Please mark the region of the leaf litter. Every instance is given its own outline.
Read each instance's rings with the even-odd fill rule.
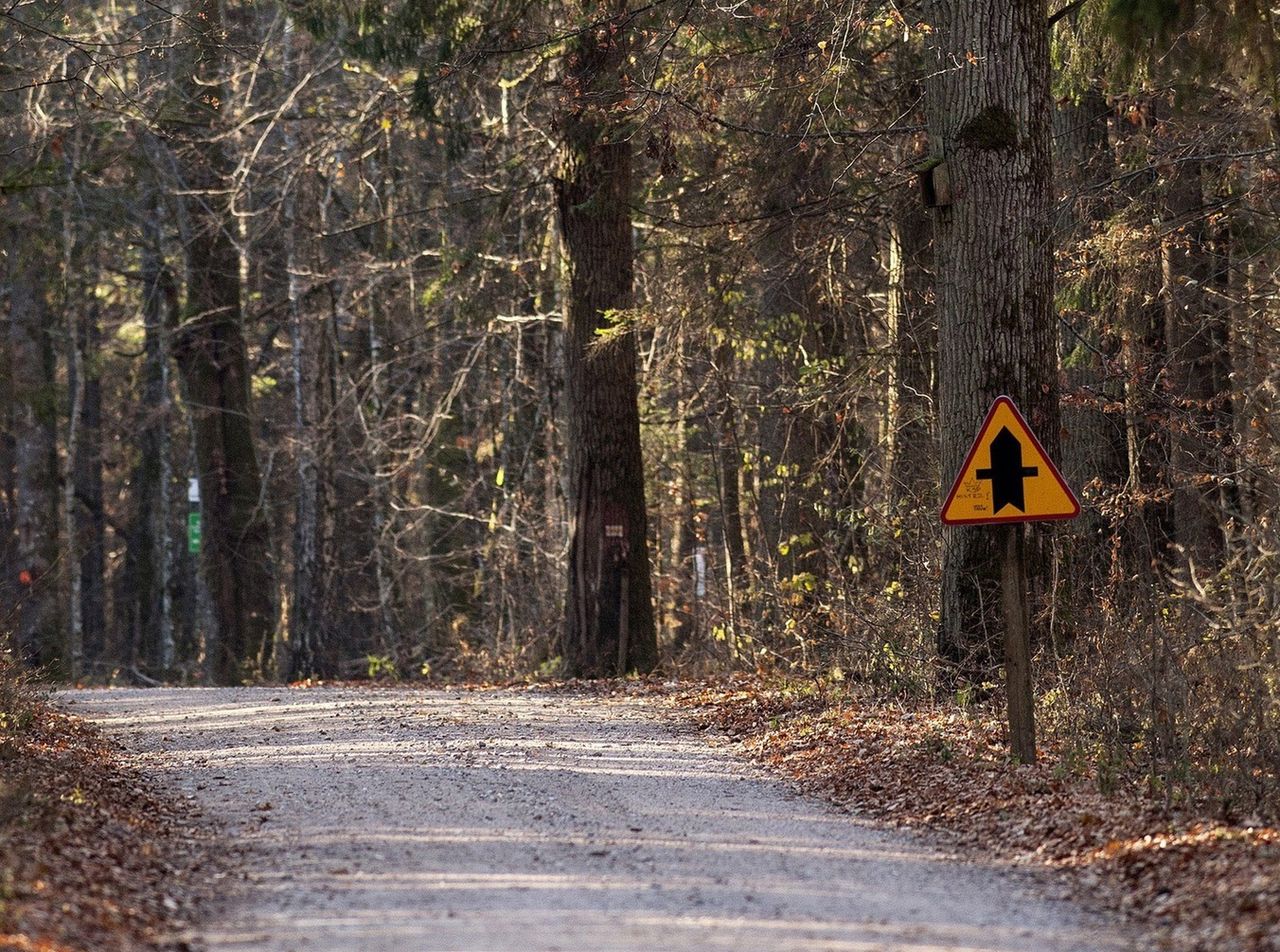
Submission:
[[[819,681],[789,682],[766,676],[744,676],[692,686],[669,685],[662,692],[700,728],[724,731],[754,759],[791,778],[800,788],[892,825],[943,837],[961,850],[1034,870],[1055,871],[1085,900],[1120,913],[1147,928],[1161,948],[1221,952],[1280,951],[1280,830],[1257,819],[1229,823],[1200,808],[1171,809],[1138,778],[1108,784],[1052,742],[1042,744],[1037,765],[1014,765],[1007,752],[1005,727],[992,709],[941,702],[887,700],[854,685],[829,686]]]
[[[179,934],[201,897],[223,873],[212,849],[212,829],[192,804],[165,792],[163,787],[126,762],[118,748],[83,720],[59,711],[30,692],[9,691],[0,721],[0,950],[19,952],[130,952],[134,950],[187,948]]]

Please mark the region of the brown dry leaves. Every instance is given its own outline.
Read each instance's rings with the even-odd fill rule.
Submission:
[[[163,795],[137,772],[122,765],[114,748],[93,728],[38,701],[24,700],[21,727],[6,730],[0,767],[0,949],[27,952],[110,952],[161,947],[191,902],[188,884],[202,864],[208,839],[199,820],[187,806]]]
[[[1070,767],[1051,744],[1036,766],[1014,766],[1006,756],[1003,728],[990,712],[966,712],[953,705],[905,704],[878,699],[858,690],[753,678],[714,684],[672,695],[701,726],[726,730],[759,760],[791,776],[804,788],[894,824],[943,833],[962,847],[1027,866],[1064,870],[1094,899],[1158,930],[1164,943],[1179,948],[1213,950],[1280,950],[1280,831],[1270,827],[1228,825],[1203,816],[1168,812],[1136,783],[1103,797],[1089,771]]]

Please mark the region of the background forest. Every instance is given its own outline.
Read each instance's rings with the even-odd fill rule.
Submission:
[[[315,678],[595,674],[655,667],[694,675],[746,668],[859,680],[887,692],[981,702],[1000,681],[982,591],[945,577],[944,565],[982,557],[980,529],[941,531],[940,500],[981,417],[948,414],[945,368],[971,327],[948,318],[939,296],[977,301],[1016,265],[995,242],[956,256],[936,144],[963,106],[946,78],[983,55],[954,28],[963,3],[526,2],[399,0],[2,0],[0,18],[0,631],[17,657],[57,678],[142,683]],[[1024,176],[1010,158],[1009,222],[1030,221],[1024,244],[1043,258],[1048,299],[1023,405],[1084,505],[1078,521],[1036,527],[1029,536],[1033,639],[1042,724],[1104,772],[1146,770],[1173,796],[1193,783],[1231,809],[1275,808],[1280,797],[1280,447],[1280,199],[1277,11],[1268,0],[1064,0],[1041,24],[1050,86],[1022,106],[1053,152]],[[635,372],[643,486],[620,468],[620,522],[632,596],[616,663],[583,661],[572,588],[594,571],[571,537],[583,459],[630,454],[626,383]],[[1010,120],[994,111],[952,140],[983,156],[1022,150]]]

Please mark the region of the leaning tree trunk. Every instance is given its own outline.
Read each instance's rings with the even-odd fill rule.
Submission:
[[[274,613],[270,538],[250,415],[249,372],[242,323],[238,253],[229,231],[235,222],[226,206],[227,160],[216,134],[226,93],[223,78],[226,43],[219,0],[195,0],[187,20],[195,59],[187,87],[186,120],[176,128],[186,139],[182,157],[190,225],[187,253],[187,297],[184,318],[173,335],[173,345],[191,409],[203,521],[203,560],[217,629],[208,653],[210,677],[218,683],[235,683],[266,668],[273,645]]]
[[[1055,326],[1053,320],[1051,127],[1045,0],[936,0],[930,6],[930,42],[937,66],[928,88],[928,123],[934,156],[944,161],[951,185],[950,203],[935,210],[935,244],[939,330],[939,405],[943,482],[953,479],[988,408],[999,393],[1009,394],[1019,405],[1053,457],[1059,432]],[[939,654],[964,678],[985,679],[995,645],[1002,643],[998,535],[986,527],[952,527],[944,532],[942,614],[938,640]]]
[[[633,330],[615,322],[614,313],[631,307],[634,257],[630,219],[631,149],[627,133],[612,116],[624,95],[621,76],[626,46],[625,24],[620,18],[582,33],[567,51],[562,83],[565,102],[560,112],[561,166],[555,185],[568,286],[565,304],[565,359],[569,501],[572,515],[564,655],[567,669],[577,676],[603,676],[653,668],[657,659],[648,552],[644,476],[639,429],[636,344]]]

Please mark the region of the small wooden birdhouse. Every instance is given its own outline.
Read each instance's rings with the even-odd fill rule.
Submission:
[[[946,207],[952,203],[952,194],[948,166],[945,160],[938,156],[931,156],[912,166],[920,184],[921,196],[925,207],[932,208]]]

